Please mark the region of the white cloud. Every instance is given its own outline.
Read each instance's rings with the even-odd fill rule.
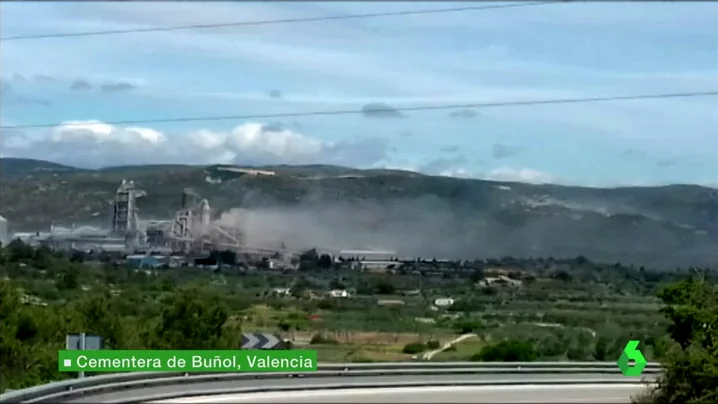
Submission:
[[[392,164],[383,166],[386,168],[392,168],[454,178],[464,178],[483,179],[493,181],[518,182],[534,184],[541,184],[562,183],[558,178],[547,173],[532,169],[503,167],[494,169],[485,174],[479,174],[474,170],[456,165],[437,171],[430,167],[434,161],[429,161],[431,162],[417,165],[405,164]]]
[[[516,168],[502,167],[490,171],[486,177],[487,179],[497,181],[520,182],[537,184],[556,183],[558,179],[547,173],[536,170],[525,168]]]
[[[420,163],[400,162],[393,162],[389,164],[376,165],[379,167],[417,172],[433,175],[456,178],[465,178],[482,179],[494,181],[519,182],[535,184],[562,183],[557,177],[537,170],[525,168],[520,168],[502,167],[494,169],[485,174],[481,174],[467,165],[465,159],[461,158],[455,160],[451,159],[437,158]]]
[[[50,136],[50,140],[55,143],[64,143],[83,142],[108,145],[115,143],[119,143],[134,146],[157,146],[167,142],[166,136],[162,133],[156,130],[150,128],[136,127],[120,128],[95,120],[90,121],[68,121],[64,122],[64,126],[59,126],[52,129]]]
[[[398,161],[393,161],[385,163],[378,163],[372,166],[372,168],[377,169],[381,169],[396,170],[413,172],[417,173],[421,173],[421,171],[416,164],[406,161],[400,160]]]
[[[264,125],[256,123],[249,123],[235,128],[232,132],[215,134],[216,139],[209,143],[200,142],[197,146],[206,148],[210,144],[219,143],[237,154],[247,151],[255,153],[261,156],[266,156],[270,160],[275,159],[279,161],[302,161],[306,162],[320,158],[324,150],[328,145],[317,139],[287,130],[268,130]]]
[[[714,188],[718,191],[718,179],[706,179],[704,180],[700,180],[695,182],[695,184],[701,186],[710,188]],[[715,199],[718,200],[718,193],[715,194]]]
[[[150,127],[120,127],[94,120],[90,121],[69,121],[48,131],[28,133],[19,131],[7,131],[2,135],[5,142],[5,155],[43,159],[77,165],[92,167],[111,165],[161,163],[205,164],[227,163],[255,165],[262,164],[308,164],[313,163],[371,165],[385,159],[388,143],[381,139],[368,138],[346,139],[335,142],[329,142],[287,129],[276,128],[260,123],[246,123],[228,131],[199,130],[185,133],[166,134]]]
[[[329,142],[288,129],[277,128],[261,123],[245,123],[225,132],[205,129],[182,133],[167,134],[150,127],[121,127],[95,120],[87,121],[69,121],[50,130],[30,134],[16,130],[0,132],[0,136],[5,142],[4,156],[23,157],[48,160],[76,166],[91,167],[137,164],[229,164],[252,165],[277,164],[332,164],[360,167],[391,168],[457,178],[481,178],[471,168],[462,166],[466,160],[460,157],[432,159],[419,164],[388,159],[387,153],[390,148],[386,140],[369,138],[349,139],[336,142]],[[554,177],[538,171],[527,169],[497,168],[484,177],[490,180],[535,183],[548,183],[556,181]]]
[[[585,183],[570,181],[536,169],[504,166],[482,173],[460,156],[413,160],[404,160],[401,155],[389,157],[392,148],[384,138],[355,138],[331,142],[299,132],[257,122],[243,124],[227,131],[202,129],[183,133],[165,133],[150,127],[121,127],[95,120],[89,121],[69,121],[60,126],[44,131],[25,132],[13,129],[0,131],[0,156],[33,158],[84,167],[142,164],[236,164],[240,165],[303,164],[330,164],[363,168],[388,168],[456,178],[469,178],[537,184],[581,185],[597,187],[640,186],[657,185],[652,181],[636,179],[605,183]],[[708,178],[697,184],[718,188],[717,182]]]
[[[450,169],[444,170],[439,173],[439,175],[448,177],[461,178],[474,178],[474,176],[469,170],[462,168],[454,168]]]

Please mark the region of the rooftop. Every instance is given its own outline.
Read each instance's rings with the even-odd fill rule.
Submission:
[[[351,249],[349,250],[342,250],[338,253],[341,255],[394,255],[397,253],[393,251],[372,250],[362,249]]]

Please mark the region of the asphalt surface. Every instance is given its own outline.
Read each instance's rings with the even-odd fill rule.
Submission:
[[[559,383],[569,381],[576,383],[588,383],[606,380],[616,383],[625,383],[628,379],[619,373],[598,375],[577,373],[572,375],[562,374],[539,374],[535,375],[519,374],[481,374],[378,376],[309,377],[278,379],[245,379],[226,381],[211,381],[199,383],[188,380],[176,385],[165,385],[91,394],[72,400],[58,400],[65,402],[89,403],[110,402],[145,402],[166,399],[169,395],[176,394],[182,396],[205,396],[218,393],[238,393],[244,389],[259,389],[270,386],[274,388],[297,389],[305,388],[308,390],[320,388],[325,389],[349,388],[369,384],[373,387],[402,387],[396,384],[409,383],[414,387],[439,383],[452,384],[456,385],[481,382],[488,384],[515,383],[530,381],[532,383]],[[286,391],[279,394],[305,394]]]
[[[448,403],[542,403],[600,403],[607,404],[631,402],[631,398],[646,389],[642,385],[592,385],[570,386],[565,385],[545,386],[494,386],[466,387],[361,389],[322,391],[242,394],[198,397],[154,402],[164,404],[168,403],[187,404],[218,403]]]

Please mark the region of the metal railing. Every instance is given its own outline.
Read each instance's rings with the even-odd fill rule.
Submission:
[[[262,372],[212,373],[147,372],[109,374],[62,381],[10,392],[0,395],[0,403],[43,402],[54,402],[119,391],[133,390],[150,387],[173,386],[182,385],[182,390],[187,390],[188,386],[216,382],[258,379],[281,379],[295,377],[315,379],[339,377],[456,375],[502,375],[527,375],[526,383],[532,382],[530,378],[539,375],[565,375],[568,383],[577,383],[569,380],[575,374],[588,374],[598,376],[591,383],[608,383],[616,380],[598,379],[599,376],[616,376],[621,374],[615,362],[482,362],[402,362],[398,363],[369,363],[319,364],[317,372],[290,373]],[[659,363],[648,363],[642,375],[654,376],[663,371]],[[176,391],[169,395],[158,397],[154,396],[139,400],[135,397],[132,402],[145,401],[152,399],[163,399],[176,398],[183,395],[181,391]],[[640,382],[640,379],[625,377],[624,383]],[[265,386],[260,391],[287,390],[287,387],[272,389]],[[228,393],[224,391],[203,391],[207,395]],[[391,383],[382,383],[385,388]],[[188,395],[197,395],[188,391]],[[296,386],[294,390],[303,389]],[[375,382],[372,386],[377,387]]]

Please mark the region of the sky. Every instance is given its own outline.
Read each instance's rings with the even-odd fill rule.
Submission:
[[[671,93],[718,90],[718,2],[621,3],[589,2],[409,15],[95,36],[0,41],[0,122],[3,127],[54,124],[44,128],[3,128],[0,133],[1,156],[38,158],[82,167],[151,163],[222,164],[335,164],[362,168],[381,167],[406,169],[430,174],[525,182],[608,186],[692,183],[718,187],[718,96],[706,97],[418,111],[396,110],[408,107]],[[310,18],[339,15],[496,5],[507,3],[397,2],[1,2],[0,31],[2,37],[235,22]],[[356,114],[117,124],[111,122],[194,117],[264,115],[356,109]]]

